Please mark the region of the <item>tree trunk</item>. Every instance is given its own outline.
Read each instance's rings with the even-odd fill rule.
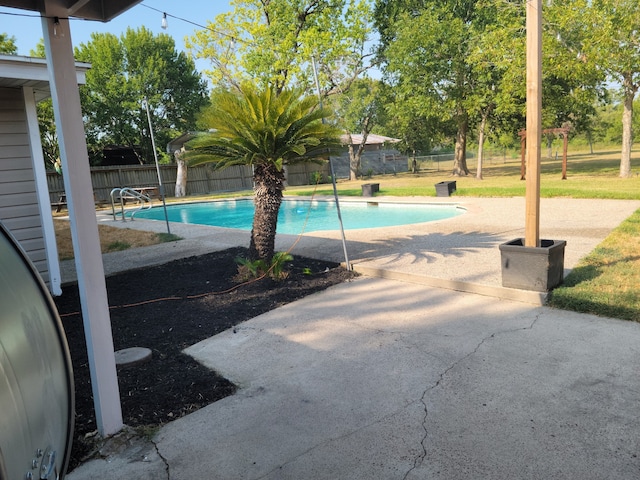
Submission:
[[[349,143],[348,148],[349,158],[350,180],[357,180],[360,170],[359,160],[356,156],[351,139],[351,135],[349,135]]]
[[[476,179],[483,180],[482,171],[484,151],[483,148],[484,144],[485,126],[486,128],[487,115],[483,113],[481,121],[479,128],[478,139],[478,153],[477,164]]]
[[[282,201],[284,185],[284,174],[272,163],[254,165],[254,197],[255,209],[249,251],[250,260],[264,260],[269,264],[274,254],[277,222],[279,210]]]
[[[623,92],[624,90],[622,125],[623,129],[622,134],[622,148],[620,166],[620,177],[627,178],[631,176],[631,153],[633,142],[632,117],[633,117],[633,101],[638,88],[633,82],[631,74],[624,75],[623,82]]]
[[[458,129],[456,135],[453,171],[452,174],[455,176],[465,176],[469,174],[469,172],[466,161],[466,143],[468,127],[468,119],[466,111],[459,116]]]
[[[185,150],[181,149],[174,154],[177,166],[176,180],[175,191],[175,197],[186,197],[187,175],[187,166],[181,154]]]

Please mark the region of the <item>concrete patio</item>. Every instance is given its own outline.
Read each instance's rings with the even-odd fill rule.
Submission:
[[[639,478],[640,403],[640,326],[635,323],[594,317],[503,298],[497,244],[522,235],[523,199],[456,199],[469,213],[451,220],[394,229],[347,232],[349,254],[356,265],[367,265],[379,271],[408,273],[410,282],[365,276],[274,310],[187,349],[187,353],[240,385],[238,393],[164,426],[151,439],[126,437],[101,459],[91,460],[68,475],[69,479],[313,479],[568,479]],[[543,234],[567,241],[565,266],[569,269],[639,206],[640,202],[543,200]],[[213,228],[176,226],[173,231],[186,239],[137,252],[104,255],[106,268],[114,272],[125,263],[129,266],[248,243],[248,234]],[[342,248],[338,235],[326,234],[301,238],[293,253],[341,260]],[[486,288],[482,295],[421,284],[412,276]],[[279,249],[288,248],[296,238],[280,236]],[[149,229],[149,222],[136,221],[125,226]]]

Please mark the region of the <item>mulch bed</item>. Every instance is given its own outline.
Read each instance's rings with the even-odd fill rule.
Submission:
[[[270,310],[347,280],[356,275],[335,263],[300,257],[288,264],[288,277],[284,280],[265,279],[241,285],[235,277],[238,272],[237,257],[247,257],[247,249],[235,248],[107,277],[107,286],[115,351],[131,347],[145,347],[152,350],[152,359],[144,364],[117,368],[124,423],[129,426],[158,426],[183,416],[234,393],[237,388],[230,382],[181,352],[187,347]],[[64,287],[62,296],[54,298],[66,332],[74,370],[76,412],[74,437],[69,470],[96,453],[95,431],[96,425],[86,347],[77,286]]]

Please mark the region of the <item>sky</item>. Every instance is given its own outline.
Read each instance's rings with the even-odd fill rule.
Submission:
[[[90,41],[90,36],[92,32],[110,33],[120,36],[129,26],[135,29],[144,26],[155,34],[165,33],[173,37],[178,51],[185,51],[184,38],[201,29],[196,24],[204,26],[207,21],[213,21],[216,15],[232,10],[227,0],[145,0],[107,23],[93,21],[71,20],[70,25],[72,42],[74,46]],[[28,56],[30,51],[34,49],[43,35],[41,21],[37,12],[0,7],[0,33],[5,33],[15,38],[18,49],[18,55]],[[168,28],[164,31],[161,27],[163,12],[167,14]],[[196,66],[200,71],[208,66],[207,61],[201,60],[196,62]]]

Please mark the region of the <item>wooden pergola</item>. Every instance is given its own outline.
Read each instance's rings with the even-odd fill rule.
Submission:
[[[562,128],[545,129],[540,132],[544,135],[549,134],[561,135],[563,138],[563,150],[562,173],[562,180],[567,180],[567,163],[568,141],[568,135],[570,130],[567,126]],[[525,156],[526,148],[526,129],[519,132],[521,144],[521,180],[525,180],[526,176],[526,160]]]
[[[120,430],[123,424],[107,295],[93,196],[88,156],[78,88],[69,21],[70,17],[107,22],[142,0],[0,0],[0,6],[37,12],[41,15],[48,71],[70,220],[78,281],[98,430],[103,435],[110,435]]]

